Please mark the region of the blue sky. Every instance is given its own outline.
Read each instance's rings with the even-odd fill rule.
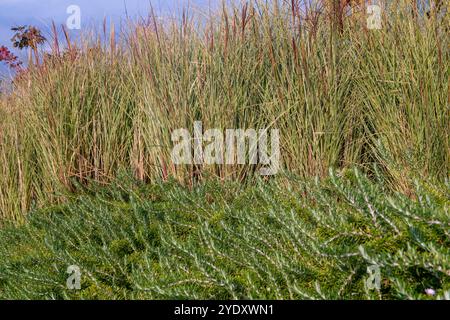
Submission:
[[[51,23],[53,20],[59,26],[65,23],[69,15],[65,12],[70,5],[78,5],[81,10],[81,30],[96,27],[99,31],[105,17],[108,22],[113,20],[116,25],[125,17],[127,12],[130,17],[143,16],[147,15],[151,5],[154,9],[156,14],[161,15],[171,15],[175,14],[184,7],[188,5],[192,8],[207,8],[209,4],[213,4],[218,0],[0,0],[0,46],[5,45],[10,48],[11,44],[10,39],[12,35],[10,28],[17,25],[33,25],[38,27],[43,31],[44,35],[50,35]],[[80,33],[74,29],[71,33],[73,37]],[[13,52],[23,57],[24,53]],[[0,72],[6,69],[0,65]]]

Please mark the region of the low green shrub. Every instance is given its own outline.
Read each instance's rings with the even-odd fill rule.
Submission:
[[[23,226],[8,226],[0,230],[0,298],[5,299],[302,299],[450,299],[450,226],[449,205],[450,185],[418,181],[412,196],[389,192],[381,178],[370,179],[356,171],[348,171],[320,180],[258,181],[245,185],[239,183],[211,181],[189,188],[170,182],[148,185],[127,181],[118,182],[111,186],[86,189],[62,205],[32,212]],[[81,290],[67,290],[67,267],[75,264],[81,268]],[[380,287],[371,289],[367,267],[374,267],[380,270]]]

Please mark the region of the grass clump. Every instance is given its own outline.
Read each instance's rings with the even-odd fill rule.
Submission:
[[[230,182],[224,184],[214,181],[188,188],[174,181],[150,186],[128,180],[110,186],[85,190],[82,195],[75,196],[66,204],[31,213],[25,225],[0,229],[0,242],[6,244],[0,248],[0,298],[7,299],[252,299],[435,299],[450,298],[449,206],[449,184],[415,183],[414,199],[388,190],[385,182],[370,180],[358,171],[348,171],[338,174],[333,172],[326,178],[314,181],[293,178],[269,183],[261,181],[246,185]],[[70,264],[80,266],[82,290],[72,291],[66,288],[67,268]],[[372,290],[367,286],[367,266],[379,266],[381,275],[380,288]],[[427,289],[434,289],[435,295],[429,295]]]
[[[450,52],[448,18],[433,14],[428,18],[412,14],[407,1],[396,1],[384,10],[383,30],[367,30],[364,9],[336,22],[331,1],[323,1],[323,11],[297,5],[295,1],[251,1],[242,6],[228,6],[204,19],[186,11],[181,19],[161,21],[155,17],[130,24],[120,32],[113,28],[106,42],[90,36],[80,43],[67,42],[65,51],[57,46],[62,40],[51,45],[54,52],[39,59],[40,65],[31,67],[15,80],[13,92],[0,98],[0,219],[11,219],[21,222],[32,207],[64,201],[57,194],[73,188],[72,180],[106,182],[113,180],[119,170],[133,171],[136,177],[147,182],[171,177],[188,184],[209,175],[226,180],[243,180],[255,170],[252,166],[210,165],[206,166],[174,166],[170,156],[173,145],[170,133],[179,128],[192,129],[194,121],[202,121],[204,128],[280,129],[282,168],[301,177],[326,176],[328,167],[345,168],[355,166],[370,173],[373,162],[379,165],[393,190],[411,193],[410,177],[419,176],[446,180],[449,170],[449,88]]]

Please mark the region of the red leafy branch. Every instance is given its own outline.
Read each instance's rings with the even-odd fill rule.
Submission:
[[[12,53],[10,51],[7,47],[3,46],[0,46],[0,62],[4,62],[5,63],[12,69],[19,69],[22,64],[22,63],[18,58],[17,56],[16,56]]]

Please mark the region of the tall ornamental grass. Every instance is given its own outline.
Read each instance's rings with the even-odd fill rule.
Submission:
[[[449,123],[450,61],[448,17],[432,13],[428,19],[418,15],[401,1],[384,10],[382,30],[367,30],[364,9],[337,17],[329,0],[319,10],[293,2],[276,2],[251,1],[241,6],[224,5],[222,9],[206,18],[186,10],[179,19],[157,19],[154,15],[136,22],[129,22],[122,29],[112,27],[107,41],[100,41],[100,35],[91,34],[76,44],[66,35],[57,41],[56,31],[52,42],[53,52],[42,57],[40,65],[33,65],[15,79],[13,92],[0,98],[0,219],[22,220],[24,213],[36,206],[63,200],[62,194],[73,187],[73,181],[85,182],[90,179],[107,184],[121,170],[131,171],[139,180],[148,181],[173,177],[188,184],[211,176],[226,180],[242,180],[252,175],[256,168],[249,165],[193,165],[175,166],[170,158],[172,149],[171,132],[179,127],[192,130],[194,121],[202,121],[204,128],[280,129],[282,170],[301,176],[324,176],[329,167],[342,168],[357,166],[370,175],[373,162],[378,164],[393,190],[411,193],[410,177],[420,176],[443,181],[449,173]]]

